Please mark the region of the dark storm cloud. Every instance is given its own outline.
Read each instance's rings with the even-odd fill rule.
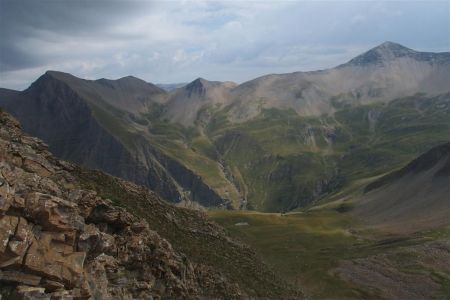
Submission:
[[[0,70],[5,71],[11,71],[24,68],[35,67],[42,63],[38,57],[34,57],[29,53],[25,52],[20,49],[18,49],[15,45],[10,43],[8,44],[0,42]]]
[[[115,33],[109,30],[111,26],[134,16],[138,16],[150,8],[150,3],[141,1],[89,1],[85,0],[69,1],[47,0],[26,0],[22,1],[12,0],[0,0],[1,13],[0,22],[0,68],[3,72],[44,65],[50,61],[53,57],[48,57],[42,49],[34,49],[32,43],[40,40],[57,43],[60,36],[73,37],[100,37],[107,38]]]
[[[77,33],[106,28],[111,24],[125,18],[142,13],[150,7],[150,2],[139,1],[89,0],[64,1],[60,0],[1,0],[2,16],[2,24],[9,25],[1,30],[7,34],[13,34],[17,32],[21,34],[27,34],[29,29],[42,30],[47,30],[68,33]]]

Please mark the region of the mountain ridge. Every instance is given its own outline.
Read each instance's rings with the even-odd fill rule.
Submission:
[[[419,60],[431,61],[433,63],[449,62],[448,61],[450,57],[450,52],[426,52],[416,51],[412,49],[397,43],[387,41],[352,59],[348,62],[340,66],[351,65],[381,64],[383,64],[393,60],[397,58],[406,57],[412,57]]]
[[[84,92],[80,93],[73,86],[83,89],[85,84],[91,84],[95,81],[85,82],[76,78],[63,73],[57,73],[58,77],[70,78],[71,83],[67,84],[64,80],[56,79],[53,72],[42,76],[25,91],[6,100],[0,95],[1,105],[20,119],[26,131],[42,138],[50,144],[50,150],[58,156],[89,167],[101,169],[113,175],[128,179],[136,183],[145,185],[157,191],[163,198],[178,202],[190,199],[206,200],[203,204],[208,205],[208,200],[217,205],[222,201],[216,193],[189,170],[156,149],[143,137],[138,134],[140,126],[137,114],[122,110],[111,102],[107,103],[103,97],[94,97]],[[192,185],[191,196],[187,196],[183,190]],[[144,102],[138,99],[135,107]],[[168,169],[176,171],[174,175],[170,173]],[[179,176],[178,181],[172,176]],[[120,105],[126,102],[118,101]],[[119,93],[115,98],[120,99]]]
[[[431,96],[450,91],[447,78],[450,77],[450,52],[437,53],[417,52],[403,46],[391,43],[384,43],[355,58],[356,62],[366,60],[367,56],[375,56],[375,62],[386,61],[386,63],[374,63],[357,64],[352,60],[337,67],[318,71],[266,75],[241,84],[232,91],[233,105],[231,109],[231,117],[234,122],[246,121],[258,115],[262,108],[294,109],[299,115],[310,116],[335,113],[336,109],[333,101],[354,105],[381,102],[387,102],[399,97],[412,96],[417,93],[427,93]],[[396,56],[390,54],[397,52],[410,54]],[[379,55],[379,49],[384,49],[384,55]]]
[[[356,172],[365,173],[367,163],[375,175],[390,170],[387,161],[397,166],[422,150],[441,142],[448,131],[448,103],[450,64],[436,64],[402,56],[385,65],[354,66],[350,65],[316,72],[302,72],[265,76],[237,85],[230,82],[214,82],[199,78],[180,88],[167,92],[134,77],[126,77],[116,80],[83,80],[64,73],[50,72],[24,92],[0,91],[0,104],[21,120],[25,130],[46,140],[56,155],[145,185],[158,192],[164,198],[186,205],[193,205],[197,202],[206,207],[247,208],[268,211],[283,211],[306,205],[352,181]],[[378,47],[410,52],[395,45],[387,44]],[[412,148],[405,139],[406,135],[418,142]],[[398,149],[391,148],[394,139],[399,141]],[[361,164],[360,172],[353,164]],[[366,149],[371,143],[373,149]]]

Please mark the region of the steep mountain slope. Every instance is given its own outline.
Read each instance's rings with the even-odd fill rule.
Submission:
[[[430,98],[422,95],[394,100],[387,104],[371,104],[341,109],[331,116],[311,117],[298,116],[294,111],[266,110],[255,119],[239,124],[234,124],[224,120],[220,115],[207,127],[207,134],[219,153],[221,158],[241,185],[248,203],[247,207],[262,211],[284,211],[307,205],[344,187],[351,185],[353,181],[378,175],[388,172],[403,165],[421,153],[436,145],[447,141],[450,134],[450,94]]]
[[[350,184],[354,180],[378,175],[391,171],[432,147],[447,140],[450,133],[450,109],[449,102],[450,54],[417,52],[397,44],[387,42],[338,67],[323,71],[264,76],[237,86],[228,82],[211,82],[200,78],[185,86],[168,93],[152,85],[131,77],[113,81],[103,80],[91,81],[79,79],[68,74],[49,72],[23,92],[0,90],[0,105],[10,111],[22,121],[26,130],[44,139],[58,156],[146,185],[167,199],[189,205],[194,201],[208,207],[248,208],[264,211],[285,211],[305,206]]]
[[[97,168],[112,174],[147,186],[156,191],[163,197],[176,202],[194,200],[206,206],[229,206],[229,200],[225,200],[204,182],[201,177],[169,155],[162,149],[158,149],[147,129],[148,122],[141,113],[150,111],[164,101],[166,95],[164,91],[139,79],[128,77],[114,81],[103,79],[92,81],[79,79],[69,74],[50,71],[42,76],[26,90],[22,92],[16,92],[5,90],[0,91],[0,105],[17,117],[22,123],[26,131],[41,138],[50,145],[50,150],[59,157],[93,168]]]
[[[70,74],[61,72],[52,71],[48,71],[45,75],[49,76],[66,84],[76,92],[81,98],[85,99],[91,103],[98,105],[103,102],[117,109],[133,113],[145,112],[151,104],[165,102],[165,91],[154,85],[132,76],[124,77],[116,80],[102,79],[92,81],[90,80],[82,80]]]
[[[353,105],[387,101],[400,97],[411,96],[417,93],[425,93],[431,96],[449,92],[450,88],[448,78],[450,78],[450,53],[434,53],[418,52],[391,42],[386,42],[353,59],[349,62],[332,69],[312,72],[300,72],[289,74],[269,75],[258,78],[242,84],[232,91],[233,105],[230,111],[230,116],[234,122],[241,122],[257,116],[263,108],[294,109],[298,114],[308,116],[334,112],[340,105]]]
[[[381,178],[367,186],[365,195],[356,202],[357,208],[353,211],[356,215],[375,227],[388,228],[392,231],[407,232],[437,227],[450,224],[450,142],[433,148],[410,163],[405,167]]]
[[[210,107],[220,107],[229,104],[230,99],[229,92],[237,84],[230,82],[218,82],[208,81],[202,78],[198,78],[187,85],[177,90],[170,95],[163,116],[168,118],[172,121],[187,126],[192,126],[199,117],[198,113],[201,108]]]
[[[51,155],[41,141],[23,134],[17,122],[10,116],[0,110],[0,241],[0,296],[6,298],[19,296],[28,299],[72,298],[81,299],[206,298],[232,298],[263,297],[298,298],[302,295],[277,278],[255,255],[249,248],[229,238],[223,229],[198,212],[172,206],[165,203],[153,193],[144,188],[97,171],[84,170],[72,164],[58,160]]]

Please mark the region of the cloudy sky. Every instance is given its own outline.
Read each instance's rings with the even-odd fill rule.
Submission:
[[[240,82],[265,74],[319,69],[335,66],[387,40],[394,41],[414,49],[426,51],[450,51],[450,1],[216,1],[167,1],[161,2],[129,0],[118,1],[110,0],[0,0],[0,87],[23,89],[48,69],[69,72],[77,76],[90,79],[105,78],[118,78],[128,75],[133,75],[154,83],[188,82],[198,77],[203,77],[212,80],[229,80]]]

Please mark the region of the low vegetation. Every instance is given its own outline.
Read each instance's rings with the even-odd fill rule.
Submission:
[[[122,180],[112,177],[101,172],[77,168],[74,173],[84,188],[95,190],[100,196],[111,200],[114,204],[125,208],[137,216],[145,219],[149,224],[151,229],[157,231],[159,235],[166,239],[174,246],[175,250],[187,255],[194,262],[206,265],[221,272],[230,281],[237,284],[252,297],[264,297],[301,298],[301,292],[274,274],[258,257],[249,247],[229,239],[221,227],[210,221],[203,213],[187,209],[174,207],[159,200],[157,196],[143,188],[137,188],[133,189],[125,188]]]
[[[242,123],[231,123],[227,118],[227,107],[210,109],[207,114],[209,118],[200,124],[187,128],[161,120],[157,112],[146,115],[150,124],[148,128],[152,142],[160,149],[201,176],[206,183],[217,190],[222,190],[222,196],[231,198],[236,207],[242,206],[259,211],[284,212],[300,207],[304,207],[339,190],[346,189],[356,180],[380,175],[400,167],[410,160],[434,146],[448,141],[450,134],[450,99],[448,95],[431,98],[419,94],[413,97],[402,98],[385,104],[381,103],[357,106],[344,106],[332,115],[325,115],[318,117],[302,117],[292,110],[266,109],[257,117]]]
[[[332,298],[373,299],[408,296],[418,298],[424,295],[439,297],[450,296],[449,286],[450,270],[446,262],[449,257],[448,252],[437,250],[444,249],[439,243],[447,243],[450,236],[450,227],[406,236],[392,235],[388,233],[376,232],[366,229],[348,215],[335,210],[323,209],[319,210],[282,214],[251,212],[213,211],[209,212],[210,217],[226,228],[234,236],[249,244],[282,276],[293,284],[304,287],[305,294],[314,299]],[[392,286],[385,283],[373,265],[374,260],[382,260],[384,269],[378,271],[398,278],[392,278]],[[353,272],[365,272],[372,275],[371,280],[359,281],[349,275]],[[420,282],[422,277],[432,280],[418,284],[417,288],[413,287],[415,281]],[[397,289],[412,290],[411,294],[401,294]],[[358,279],[364,278],[363,274],[354,274]],[[433,256],[429,256],[429,251],[433,251]],[[355,269],[354,264],[360,267]]]

